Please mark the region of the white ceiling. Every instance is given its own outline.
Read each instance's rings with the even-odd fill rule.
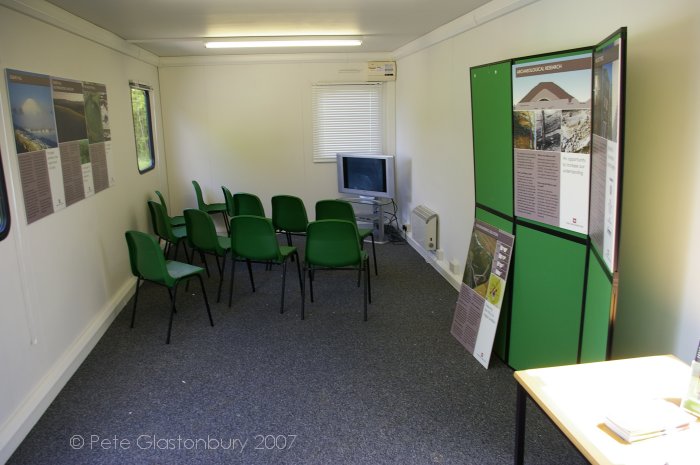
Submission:
[[[202,56],[209,55],[261,53],[261,49],[212,50],[204,48],[204,39],[248,36],[291,35],[343,35],[362,36],[363,43],[360,47],[302,49],[265,49],[265,53],[336,52],[389,53],[449,22],[466,14],[489,2],[488,0],[171,0],[47,0],[52,4],[102,28],[161,57]]]

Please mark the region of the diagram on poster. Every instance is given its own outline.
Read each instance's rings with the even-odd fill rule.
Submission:
[[[515,182],[515,215],[584,234],[588,233],[588,209],[590,169],[591,134],[591,52],[585,52],[517,62],[512,66],[513,98],[513,138]]]
[[[44,75],[8,69],[6,73],[16,147],[27,222],[29,224],[75,203],[100,191],[112,184],[109,175],[109,132],[106,89],[104,85],[56,78]]]
[[[451,333],[484,367],[488,368],[507,280],[514,241],[513,236],[477,219],[473,228],[464,275],[452,323]]]

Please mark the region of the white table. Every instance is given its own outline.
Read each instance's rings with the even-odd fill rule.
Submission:
[[[612,361],[516,371],[514,375],[519,384],[516,403],[516,422],[515,465],[524,464],[525,407],[527,395],[540,407],[592,465],[683,465],[700,464],[700,421],[696,421],[689,430],[627,444],[604,425],[605,415],[622,402],[641,401],[657,398],[671,400],[678,404],[685,393],[690,377],[690,367],[673,356],[655,356]]]

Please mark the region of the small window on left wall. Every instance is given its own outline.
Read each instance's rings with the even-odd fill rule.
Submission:
[[[9,234],[10,226],[10,216],[7,193],[2,163],[1,153],[0,156],[0,240],[3,240]]]
[[[138,169],[142,174],[154,168],[155,166],[155,155],[153,139],[152,113],[151,104],[151,88],[137,83],[130,82],[131,100],[135,139]]]

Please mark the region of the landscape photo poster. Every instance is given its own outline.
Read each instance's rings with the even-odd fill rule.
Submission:
[[[590,176],[592,55],[590,51],[577,51],[561,54],[543,56],[516,61],[512,66],[514,187],[515,215],[583,234],[588,234],[589,184]]]
[[[514,241],[514,236],[479,220],[475,220],[470,243],[466,265],[450,332],[484,367],[488,368],[507,282]]]
[[[622,116],[622,105],[624,89],[624,51],[625,29],[614,34],[595,48],[593,57],[594,61],[593,116],[590,222],[589,233],[592,245],[598,252],[610,272],[615,272],[617,267],[616,258],[618,230],[619,201],[622,149],[621,138]]]
[[[6,73],[15,142],[27,222],[29,224],[75,203],[113,184],[109,172],[109,143],[111,136],[108,123],[106,85],[95,83],[88,83],[6,68]]]

